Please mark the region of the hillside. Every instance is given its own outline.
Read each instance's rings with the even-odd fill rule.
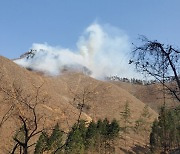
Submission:
[[[160,108],[163,104],[163,95],[162,88],[163,88],[161,84],[157,84],[143,85],[129,83],[118,81],[110,81],[110,83],[115,84],[115,85],[120,87],[127,91],[134,96],[150,107],[157,112],[158,112]],[[179,105],[179,101],[178,103],[177,100],[172,98],[173,97],[169,94],[166,94],[166,105],[169,107],[173,107]]]
[[[120,114],[123,110],[125,103],[128,102],[130,107],[131,113],[132,122],[138,119],[145,105],[142,101],[144,99],[138,99],[135,94],[133,95],[132,91],[136,89],[129,90],[122,86],[112,83],[104,81],[100,81],[87,76],[80,73],[76,73],[68,72],[54,77],[50,76],[46,76],[40,73],[30,71],[17,65],[13,62],[3,57],[0,57],[0,73],[2,77],[1,83],[1,87],[7,88],[8,87],[13,88],[10,86],[14,85],[21,88],[23,96],[34,95],[35,87],[42,85],[40,92],[40,97],[47,97],[46,101],[38,105],[37,113],[45,118],[43,125],[49,127],[53,125],[58,122],[64,131],[68,131],[69,125],[71,125],[77,121],[79,114],[78,105],[79,97],[81,98],[85,95],[85,104],[88,108],[84,109],[81,117],[87,121],[102,119],[107,117],[110,121],[114,118],[121,122],[121,118]],[[1,128],[0,139],[0,153],[6,153],[8,149],[13,145],[12,138],[17,128],[21,127],[20,126],[16,119],[12,117],[7,120]],[[2,103],[2,107],[0,109],[0,120],[2,117],[7,111],[10,103],[3,103],[4,93],[0,93],[0,102]],[[157,113],[149,108],[149,112],[152,114],[150,121],[157,117]],[[128,149],[131,149],[132,145],[131,140],[132,136],[130,134],[129,138],[129,145]],[[136,137],[137,142],[141,145],[144,144],[141,138]],[[119,146],[124,146],[120,144]]]

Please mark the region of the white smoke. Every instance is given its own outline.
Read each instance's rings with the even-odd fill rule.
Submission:
[[[92,77],[98,78],[102,78],[106,76],[117,75],[121,77],[126,77],[128,78],[135,77],[135,71],[128,64],[130,49],[131,47],[129,42],[128,37],[124,32],[116,28],[109,25],[101,25],[94,23],[88,27],[79,39],[77,43],[77,47],[76,51],[71,50],[58,47],[53,47],[47,44],[33,44],[31,48],[37,51],[33,58],[24,58],[15,60],[16,63],[24,67],[30,68],[37,71],[42,71],[48,74],[53,75],[60,75],[62,68],[66,65],[72,65],[70,66],[81,65],[86,67],[92,71]]]

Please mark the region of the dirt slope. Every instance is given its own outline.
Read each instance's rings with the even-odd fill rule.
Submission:
[[[95,120],[106,117],[111,120],[111,119],[116,118],[117,120],[121,120],[120,112],[122,111],[125,104],[127,102],[129,103],[131,111],[131,115],[132,121],[135,121],[140,115],[145,105],[145,104],[130,93],[119,86],[112,83],[97,80],[79,73],[66,73],[59,76],[53,77],[47,76],[36,72],[32,72],[20,67],[11,61],[3,57],[0,57],[0,74],[4,76],[1,82],[1,86],[5,87],[9,87],[13,84],[21,88],[24,96],[33,94],[34,90],[34,86],[39,86],[43,84],[41,90],[42,96],[46,96],[48,99],[43,104],[39,104],[37,112],[45,117],[46,120],[45,125],[47,126],[51,126],[58,122],[64,130],[68,130],[68,125],[72,125],[77,119],[79,115],[78,104],[81,100],[80,99],[85,95],[85,104],[87,108],[83,110],[82,118],[88,121]],[[11,118],[1,127],[0,140],[0,153],[6,153],[9,148],[12,147],[12,137],[16,130],[19,126],[15,119]],[[0,109],[0,119],[7,110],[9,104],[4,104],[2,100],[4,95],[0,92],[0,102],[2,103],[2,107]],[[151,109],[148,109],[152,115],[150,121],[157,117],[157,113]]]
[[[157,112],[158,112],[160,107],[162,106],[164,102],[163,99],[163,95],[162,88],[163,88],[161,84],[143,85],[141,85],[129,83],[118,81],[110,81],[110,83],[115,84],[115,85],[120,87],[127,91],[134,96],[146,104],[148,104],[151,108]],[[173,100],[171,95],[166,95],[166,105],[170,107],[174,107],[175,106],[180,104],[177,101],[177,100],[174,99]]]

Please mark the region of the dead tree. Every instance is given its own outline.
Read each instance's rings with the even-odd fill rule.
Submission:
[[[0,120],[0,129],[4,123],[12,116],[15,108],[15,105],[11,103],[7,103],[10,101],[7,101],[7,99],[5,96],[1,102],[1,106],[6,103],[9,105],[7,109],[3,115],[2,116]],[[5,93],[9,94],[10,90],[8,90],[4,88],[2,83],[3,81],[4,76],[1,72],[0,74],[0,95],[1,93]]]
[[[72,97],[73,98],[71,104],[75,106],[76,106],[76,107],[79,111],[78,120],[77,118],[77,123],[78,125],[81,118],[82,113],[84,110],[84,112],[90,109],[91,107],[90,103],[91,104],[95,99],[96,95],[96,89],[91,87],[90,85],[86,85],[88,86],[84,86],[80,87],[77,91],[73,91],[71,88],[70,90]]]
[[[94,102],[97,97],[97,88],[100,86],[94,87],[93,88],[91,84],[86,84],[88,85],[83,85],[77,88],[78,89],[69,88],[69,92],[71,95],[72,101],[71,99],[70,104],[77,108],[79,110],[77,119],[76,120],[76,126],[75,128],[69,127],[69,131],[77,131],[75,130],[79,128],[79,126],[82,116],[83,112],[84,112],[91,108],[91,106],[90,104]],[[61,147],[59,147],[57,148],[54,153],[56,154],[59,150],[63,149],[70,141],[67,138],[65,142]],[[68,124],[68,121],[66,118],[67,122]],[[69,124],[67,125],[69,126]]]
[[[143,42],[142,46],[135,46],[135,48],[133,51],[133,58],[129,61],[130,65],[131,63],[135,64],[136,67],[139,72],[147,74],[154,78],[160,83],[163,85],[164,89],[168,90],[177,101],[180,102],[180,50],[174,48],[170,45],[165,45],[161,43],[160,44],[157,40],[153,41],[148,40],[147,38],[143,36],[139,39]]]
[[[40,90],[43,85],[42,83],[39,87],[33,86],[34,87],[34,91],[30,94],[26,94],[19,84],[20,83],[18,83],[14,81],[11,85],[7,86],[7,85],[3,79],[3,77],[1,77],[0,83],[0,93],[4,96],[2,104],[3,103],[9,105],[7,110],[0,120],[0,128],[9,118],[13,118],[16,122],[20,124],[20,128],[17,131],[13,138],[15,143],[14,147],[10,153],[14,154],[18,150],[20,150],[20,153],[24,154],[28,154],[28,149],[36,144],[37,143],[31,143],[33,138],[44,130],[43,126],[40,126],[40,121],[42,118],[37,113],[37,107],[39,104],[43,104],[46,100],[47,101],[48,97],[44,95],[40,97]]]
[[[38,116],[36,109],[38,105],[43,103],[46,101],[46,97],[40,98],[39,95],[40,90],[43,85],[43,84],[40,86],[35,88],[35,95],[30,95],[26,96],[22,95],[22,91],[20,88],[16,88],[15,86],[15,92],[16,98],[18,101],[19,105],[18,110],[19,108],[18,116],[17,114],[20,123],[21,125],[21,127],[17,132],[14,137],[15,145],[11,153],[13,154],[17,149],[19,145],[20,148],[20,152],[21,150],[23,154],[27,154],[29,148],[36,144],[37,143],[32,143],[30,142],[33,138],[44,130],[44,128],[40,129],[39,126],[39,122],[41,118],[41,117]]]

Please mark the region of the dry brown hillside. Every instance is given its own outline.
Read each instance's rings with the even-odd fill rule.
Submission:
[[[78,119],[79,113],[78,107],[78,103],[85,94],[85,103],[86,107],[83,111],[82,118],[88,121],[100,119],[102,119],[106,117],[110,120],[115,118],[121,122],[121,118],[120,113],[123,109],[126,102],[128,102],[131,110],[131,121],[135,121],[140,115],[145,105],[142,101],[143,99],[140,100],[131,94],[131,90],[127,90],[126,88],[108,82],[102,81],[97,80],[85,75],[78,73],[66,73],[59,76],[53,77],[48,76],[35,72],[29,71],[26,69],[20,67],[10,60],[0,56],[0,73],[3,77],[2,76],[1,86],[5,88],[13,85],[17,86],[21,88],[24,96],[33,95],[34,89],[38,86],[43,85],[40,91],[40,97],[47,97],[46,101],[38,105],[38,109],[37,111],[39,115],[43,116],[44,120],[42,124],[47,127],[53,126],[58,121],[64,130],[68,131],[68,127],[74,123]],[[16,119],[12,117],[7,120],[0,129],[0,153],[7,153],[8,150],[12,148],[13,142],[12,136],[15,132],[20,126]],[[0,120],[6,111],[7,111],[10,104],[9,103],[5,104],[3,101],[4,96],[3,91],[0,95],[1,108],[0,109]],[[132,149],[133,145],[132,140],[133,135],[130,134],[128,138],[129,142],[127,149]],[[144,141],[141,137],[135,136],[137,144],[143,145]],[[157,113],[149,108],[150,113],[152,114],[150,121],[157,117]],[[119,142],[118,141],[117,150],[119,154],[121,149],[125,145]]]
[[[162,85],[160,84],[142,85],[135,84],[129,83],[118,81],[110,81],[110,83],[112,83],[124,89],[137,98],[146,104],[150,105],[148,106],[150,107],[157,112],[159,111],[159,109],[163,104],[164,103],[163,98],[163,94]],[[166,105],[170,107],[173,107],[179,104],[176,99],[171,99],[174,98],[170,95],[166,95]]]

